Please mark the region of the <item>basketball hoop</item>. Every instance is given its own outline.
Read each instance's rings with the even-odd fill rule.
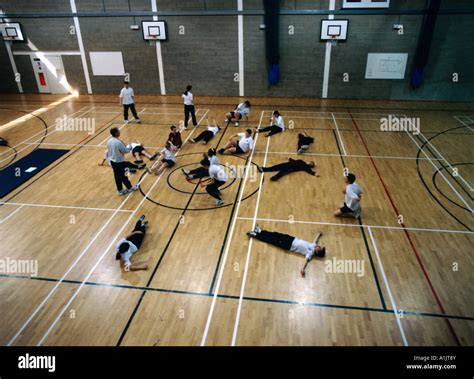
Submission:
[[[330,41],[332,46],[337,46],[338,41],[337,37],[339,36],[336,34],[329,34],[330,39],[328,40]]]
[[[158,39],[158,35],[153,34],[149,34],[149,39],[152,40],[156,40]]]

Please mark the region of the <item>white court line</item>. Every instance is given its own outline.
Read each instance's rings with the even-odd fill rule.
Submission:
[[[103,145],[103,143],[108,141],[111,138],[110,133],[106,138],[99,143],[99,145]],[[120,130],[125,127],[125,126],[130,125],[130,121],[129,123],[124,123],[119,127],[119,131]],[[140,115],[148,108],[144,107],[140,112],[137,112],[138,115]],[[134,125],[139,125],[141,124],[137,124],[139,123],[134,122]]]
[[[350,224],[340,223],[326,222],[310,221],[281,219],[257,218],[257,221],[269,222],[286,223],[306,224],[334,226],[351,227],[359,228],[360,227],[376,229],[401,230],[417,231],[428,232],[445,233],[460,234],[474,234],[474,232],[461,230],[439,229],[408,227],[382,226],[383,225]],[[239,217],[236,219],[243,220],[253,220],[252,218],[244,217]]]
[[[330,119],[332,112],[334,115],[341,115],[339,114],[347,115],[349,120],[350,118],[350,113],[348,112],[342,112],[320,111],[303,111],[287,110],[283,110],[279,109],[280,113],[284,114],[288,117],[292,117],[288,115],[288,113],[307,114],[326,114]],[[393,116],[397,116],[398,114],[391,112],[393,113],[382,113],[360,112],[352,113],[353,116],[358,115],[366,115],[383,116],[387,116],[391,115]],[[264,112],[268,112],[272,113],[274,111],[272,110],[264,110]],[[339,118],[339,116],[335,117]],[[330,108],[332,107],[327,107]]]
[[[307,153],[299,154],[296,152],[276,152],[270,151],[269,154],[290,155],[313,156],[321,156],[336,157],[340,157],[344,155],[332,153]],[[411,160],[416,160],[416,157],[407,157],[385,156],[379,156],[357,155],[351,155],[349,154],[345,157],[366,158],[388,159]],[[432,160],[437,161],[442,159],[430,158],[417,158],[423,160]],[[255,152],[258,154],[263,154],[263,152]]]
[[[0,225],[7,221],[10,218],[24,207],[24,205],[22,205],[20,206],[8,215],[5,218],[0,221]]]
[[[383,279],[390,301],[399,329],[404,345],[405,346],[409,346],[403,327],[401,321],[401,316],[398,307],[397,307],[392,294],[389,283],[384,270],[383,265],[381,261],[378,249],[373,236],[371,228],[369,226],[368,231],[369,235],[375,252],[378,263]]]
[[[422,151],[424,155],[428,158],[428,160],[439,173],[450,187],[460,199],[466,206],[472,214],[472,209],[469,205],[465,200],[453,186],[445,176],[441,170],[436,166],[424,150],[420,146],[415,139],[411,136],[410,132],[406,131],[407,134],[410,138],[413,141],[420,151]]]
[[[56,205],[45,204],[27,203],[5,202],[0,202],[0,205],[5,205],[18,206],[49,208],[72,209],[80,210],[99,211],[115,211],[118,209],[110,208],[106,208],[84,207],[78,206]],[[129,213],[133,211],[130,210],[119,210],[119,212]]]
[[[132,219],[136,213],[147,199],[149,195],[163,175],[166,170],[163,170],[137,206],[124,224],[114,237],[103,253],[95,264],[91,269],[84,280],[61,310],[50,326],[40,340],[37,345],[38,346],[42,345],[45,340],[59,321],[62,316],[70,305],[78,295],[80,291],[96,269],[102,260],[119,237]],[[206,115],[204,114],[198,123],[198,124],[191,132],[183,143],[184,146]],[[14,341],[21,332],[21,329],[12,341],[9,342],[9,346]],[[127,201],[131,194],[124,201],[121,206]],[[146,172],[142,180],[148,175]],[[65,278],[65,274],[58,284]],[[177,152],[176,156],[178,156],[181,149]],[[31,321],[32,317],[29,318],[28,323]],[[26,323],[22,328],[26,327]],[[41,306],[43,304],[44,300],[40,305]],[[115,212],[112,217],[116,214]]]
[[[445,163],[454,171],[454,168],[450,163],[428,139],[420,131],[419,133],[423,138],[427,144],[429,144],[432,148]],[[460,173],[458,173],[457,177],[459,177],[463,183],[465,183],[468,187],[471,192],[474,190],[472,186],[464,179]],[[404,117],[412,124],[413,124],[411,120],[405,114]]]
[[[289,155],[314,156],[318,156],[339,157],[344,156],[340,154],[322,153],[307,153],[299,154],[296,152],[275,152],[269,151],[268,154]],[[384,156],[379,156],[357,155],[352,155],[348,154],[347,157],[364,158],[390,159],[409,160],[416,160],[416,157],[406,157]],[[90,144],[83,144],[53,143],[49,143],[43,142],[42,145],[61,146],[74,146],[81,147],[104,148],[106,145]],[[436,161],[441,160],[441,158],[417,158],[420,160],[428,160],[430,159]],[[146,146],[147,149],[157,149],[162,148],[162,146]],[[264,154],[264,152],[255,151],[255,154]],[[34,143],[24,143],[27,144],[34,145]]]
[[[246,283],[250,260],[252,246],[253,244],[253,238],[250,238],[244,271],[239,298],[237,313],[234,326],[232,341],[231,346],[235,346],[237,338],[241,312],[245,290]],[[261,175],[258,193],[252,225],[252,230],[255,228],[258,212],[262,189],[263,184],[264,172]],[[270,141],[271,137],[267,139],[266,153],[268,153]],[[263,165],[266,168],[267,154],[265,154]]]
[[[340,133],[336,119],[333,113],[331,113],[333,121],[335,125],[338,137],[344,153],[344,156],[347,156],[347,154],[343,141],[342,137]]]
[[[32,138],[40,134],[45,132],[45,130],[48,131],[52,127],[56,125],[52,125],[50,126],[49,126],[45,129],[43,129],[40,131],[30,136],[26,139],[14,146],[12,147],[15,148],[19,146]],[[83,107],[69,116],[67,117],[70,117],[77,113],[82,112],[82,111],[85,107],[85,106]],[[0,156],[1,156],[7,153],[8,152],[4,152],[0,154]]]
[[[0,164],[1,163],[9,159],[16,154],[18,155],[21,152],[29,148],[29,145],[27,145],[27,146],[14,152],[8,157],[0,160]],[[51,132],[48,133],[45,137],[43,136],[32,142],[35,144],[42,140],[42,139],[46,137],[49,137],[53,134],[59,131],[59,129],[56,129]],[[86,114],[90,112],[88,111],[84,111],[86,112],[82,112],[81,116],[85,115]],[[23,143],[19,143],[21,144],[25,144],[24,141]],[[31,138],[31,137],[27,139],[27,140]],[[47,131],[49,128],[48,126]],[[43,131],[40,132],[44,132],[44,129]]]
[[[474,131],[470,126],[460,119],[461,117],[466,118],[468,118],[468,120],[471,120],[471,117],[469,116],[454,116],[455,119],[460,122],[460,123],[471,131]]]
[[[235,211],[235,214],[228,237],[227,243],[223,257],[218,277],[216,284],[216,288],[212,300],[211,305],[205,327],[202,337],[200,346],[205,346],[211,323],[216,303],[221,284],[222,279],[230,248],[231,242],[235,228],[237,217],[240,210],[242,199],[248,178],[249,170],[253,157],[253,154],[255,150],[259,135],[258,132],[255,139],[254,148],[248,160],[244,178],[241,190]],[[263,118],[265,111],[262,110],[258,127],[260,127],[262,123]]]

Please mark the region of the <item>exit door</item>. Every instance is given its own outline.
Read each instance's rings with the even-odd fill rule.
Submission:
[[[30,55],[39,92],[44,93],[61,94],[70,92],[65,73],[61,57],[60,55],[46,55],[42,54],[40,55]]]

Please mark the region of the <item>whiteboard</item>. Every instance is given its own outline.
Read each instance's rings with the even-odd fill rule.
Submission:
[[[125,75],[122,52],[90,52],[90,58],[93,74],[95,76],[121,76]]]
[[[408,55],[407,53],[369,53],[368,55],[366,69],[365,79],[404,79]]]

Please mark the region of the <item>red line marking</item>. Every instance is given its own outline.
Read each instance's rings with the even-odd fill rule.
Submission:
[[[410,235],[406,229],[402,229],[413,251],[426,280],[437,303],[442,314],[447,314],[438,295],[431,281],[422,261],[412,240]],[[392,206],[397,216],[400,214],[380,173],[373,159],[369,149],[366,143],[350,110],[348,109],[351,119],[363,143],[368,155],[383,186],[384,190],[387,195]],[[444,319],[447,323],[450,331],[454,338],[457,345],[461,347],[461,343],[449,319]],[[401,223],[402,228],[406,228],[405,224]]]

